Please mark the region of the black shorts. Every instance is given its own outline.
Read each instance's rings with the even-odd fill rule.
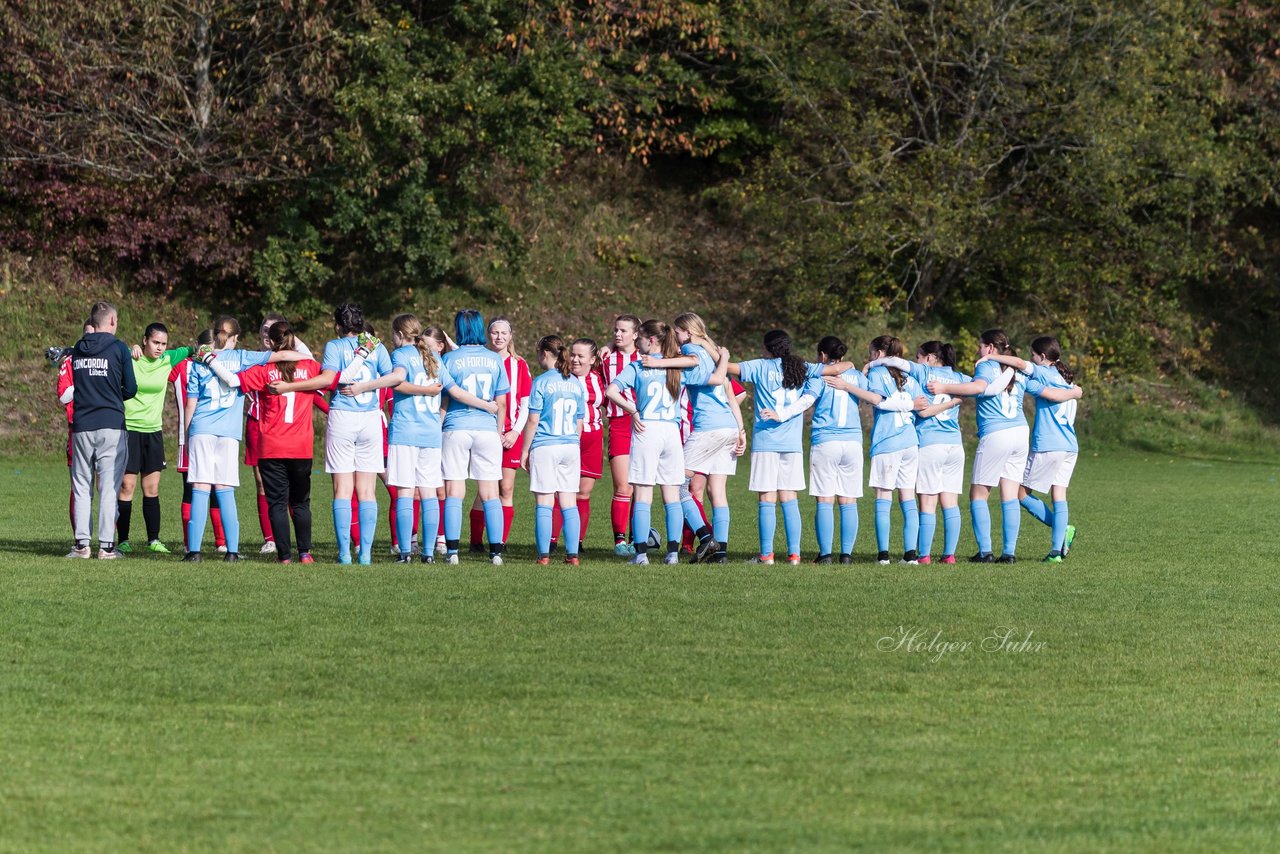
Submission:
[[[147,474],[163,471],[166,466],[163,432],[143,433],[130,430],[127,434],[128,448],[127,474]]]

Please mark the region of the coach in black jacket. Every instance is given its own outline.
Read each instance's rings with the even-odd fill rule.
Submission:
[[[71,357],[74,382],[73,460],[74,520],[75,545],[68,557],[89,559],[93,481],[96,473],[99,498],[98,532],[99,558],[116,558],[121,555],[114,547],[117,499],[127,462],[127,435],[125,426],[124,401],[135,396],[137,389],[131,356],[127,346],[115,336],[118,320],[116,307],[107,302],[98,302],[91,309],[90,323],[96,331],[85,334],[75,346]]]

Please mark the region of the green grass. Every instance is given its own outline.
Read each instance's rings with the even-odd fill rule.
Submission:
[[[1054,569],[1029,560],[1010,568],[875,567],[868,504],[854,567],[627,567],[597,551],[580,570],[532,567],[527,545],[502,569],[467,559],[458,567],[400,569],[381,556],[375,567],[186,564],[147,556],[116,562],[65,561],[65,469],[52,460],[3,460],[0,501],[0,849],[40,849],[708,849],[1255,850],[1275,846],[1280,826],[1280,715],[1270,645],[1276,575],[1268,538],[1279,523],[1276,467],[1111,452],[1086,455],[1077,470],[1071,513],[1082,531],[1071,559]],[[976,646],[944,656],[876,648],[901,625]],[[754,544],[754,512],[742,475],[734,480],[734,548],[744,555]],[[991,653],[978,645],[1003,625],[1046,645],[1038,651]],[[1024,517],[1020,553],[1036,559],[1047,549],[1047,529]],[[165,473],[166,539],[177,541],[177,477]],[[591,539],[606,546],[608,482],[600,483]],[[315,477],[319,542],[332,542],[323,476]],[[247,553],[258,543],[248,489],[240,489]],[[524,492],[514,541],[528,543],[531,512]]]

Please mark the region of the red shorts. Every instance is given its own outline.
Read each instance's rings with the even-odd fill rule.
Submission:
[[[261,430],[260,423],[257,419],[251,418],[246,421],[244,440],[244,464],[250,466],[257,466],[261,443]]]
[[[507,449],[503,448],[502,467],[505,469],[520,469],[521,454],[523,447],[523,430],[518,436],[511,448]]]
[[[608,453],[610,459],[620,456],[629,456],[632,442],[632,425],[631,418],[625,415],[617,418],[610,418],[609,423],[609,441]]]
[[[584,432],[581,437],[580,445],[581,465],[581,477],[599,479],[603,476],[603,449],[604,439],[603,430],[597,430],[590,432]]]

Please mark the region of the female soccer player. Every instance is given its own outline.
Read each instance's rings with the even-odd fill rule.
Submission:
[[[558,502],[563,521],[567,565],[579,565],[580,521],[576,503],[581,469],[580,438],[586,413],[586,398],[583,386],[570,372],[568,348],[559,336],[552,335],[541,338],[536,348],[539,361],[544,370],[533,382],[528,404],[529,413],[523,436],[521,466],[529,471],[530,489],[535,495],[535,534],[539,565],[548,565],[554,508]]]
[[[597,347],[595,340],[579,337],[570,346],[569,366],[571,373],[583,386],[586,406],[580,443],[581,468],[576,501],[580,524],[579,554],[587,534],[591,512],[591,495],[596,482],[603,476],[604,440],[602,409],[607,400],[605,393],[606,384],[598,368]],[[553,518],[551,549],[555,549],[563,522],[563,515],[557,512]]]
[[[424,335],[430,348],[438,360],[442,362],[444,354],[455,348],[454,343],[442,328],[434,326],[428,326],[424,331]],[[435,554],[442,556],[447,553],[446,540],[444,534],[444,511],[446,496],[446,491],[443,482],[436,491],[439,508],[439,515],[435,548]],[[447,402],[442,399],[442,405],[447,406]]]
[[[515,475],[520,466],[523,431],[529,414],[528,401],[532,379],[527,361],[516,354],[515,349],[512,324],[508,318],[499,316],[491,320],[487,329],[489,348],[500,356],[510,389],[503,414],[501,431],[502,455],[502,477],[499,494],[504,521],[503,542],[508,538],[514,516]],[[485,521],[481,500],[478,495],[470,512],[470,550],[475,553],[483,553],[481,531]]]
[[[608,451],[614,490],[611,505],[611,515],[615,544],[615,554],[623,556],[636,554],[635,546],[628,541],[628,528],[632,518],[631,506],[633,491],[629,479],[630,461],[629,461],[633,422],[624,409],[610,398],[606,411],[609,421]],[[619,315],[614,319],[612,345],[602,356],[602,373],[606,383],[611,384],[617,379],[631,362],[639,358],[636,342],[641,320],[633,315]],[[627,402],[635,403],[634,393],[625,389],[622,393]],[[641,538],[647,536],[646,532],[635,532]]]
[[[446,489],[445,524],[448,563],[457,565],[462,516],[462,502],[465,496],[467,477],[476,480],[485,518],[491,564],[502,565],[505,550],[503,509],[499,495],[502,478],[503,447],[498,415],[459,402],[449,407],[443,424],[442,465]],[[444,355],[443,362],[456,383],[481,400],[497,402],[499,413],[505,412],[510,384],[502,359],[497,353],[484,347],[485,329],[483,318],[479,311],[469,309],[458,312],[454,320],[458,347]]]
[[[651,525],[651,505],[654,485],[660,485],[665,506],[667,539],[666,564],[678,564],[679,537],[684,522],[679,489],[685,478],[683,452],[679,434],[679,414],[677,404],[681,379],[679,369],[647,368],[632,360],[608,386],[606,394],[617,409],[631,417],[632,431],[627,481],[632,485],[632,525],[635,553],[629,562],[638,565],[649,565],[647,534]],[[670,358],[678,353],[676,339],[666,324],[656,320],[648,320],[638,326],[637,346],[641,353]]]
[[[791,339],[781,330],[772,330],[763,337],[764,358],[727,365],[727,373],[755,386],[753,434],[749,489],[759,495],[758,514],[759,554],[748,562],[772,565],[777,501],[782,501],[789,563],[796,566],[800,561],[801,521],[796,492],[805,488],[802,445],[804,420],[795,418],[812,405],[822,393],[822,381],[809,376],[809,369],[803,359],[792,353]]]
[[[183,495],[180,511],[184,541],[191,516],[193,489],[189,474],[189,458],[185,433],[182,427],[186,422],[188,402],[186,393],[189,369],[193,361],[193,355],[173,366],[167,379],[173,389],[179,427],[177,436],[176,469],[183,479]],[[219,554],[227,552],[224,530],[222,526],[221,513],[215,493],[210,495],[209,518],[213,530],[216,550]],[[198,347],[211,346],[213,342],[213,329],[203,329],[195,340]]]
[[[918,473],[918,440],[912,411],[915,399],[924,393],[919,384],[907,373],[896,368],[878,366],[870,369],[867,376],[868,388],[902,407],[896,412],[881,406],[875,408],[870,452],[871,466],[869,485],[876,491],[875,524],[878,551],[877,563],[888,565],[892,499],[896,488],[904,521],[902,563],[918,564],[918,511],[914,492]],[[869,345],[869,357],[873,361],[887,357],[901,357],[904,352],[902,342],[894,336],[879,336]]]
[[[1031,375],[1025,390],[1035,398],[1036,412],[1028,459],[1019,491],[1020,503],[1032,516],[1051,528],[1051,551],[1042,561],[1059,564],[1070,550],[1076,531],[1075,526],[1068,524],[1067,491],[1078,455],[1078,442],[1074,427],[1078,399],[1082,393],[1080,387],[1073,384],[1074,374],[1062,360],[1061,347],[1057,338],[1043,335],[1032,342],[1032,362],[999,354],[988,357],[993,361]],[[1049,492],[1053,503],[1051,510],[1034,492]]]
[[[295,361],[303,357],[295,351],[253,352],[236,349],[241,329],[235,318],[223,316],[215,320],[212,348],[200,350],[188,373],[187,397],[195,403],[185,412],[184,430],[189,451],[189,479],[193,485],[191,519],[187,527],[186,561],[201,561],[200,547],[209,510],[211,490],[216,492],[226,535],[228,552],[223,556],[226,562],[239,561],[239,525],[234,490],[239,484],[239,446],[244,426],[243,405],[244,397],[234,374],[245,368],[270,362]]]
[[[257,463],[267,502],[270,529],[274,532],[275,552],[279,564],[291,564],[293,556],[289,525],[292,516],[300,564],[312,564],[312,519],[310,499],[314,438],[313,417],[314,407],[329,408],[320,392],[287,392],[283,394],[264,393],[270,384],[277,381],[288,383],[316,378],[321,374],[321,366],[309,357],[298,361],[251,367],[239,374],[241,390],[259,394]],[[273,352],[288,351],[301,352],[289,322],[281,320],[269,324],[266,336]]]

